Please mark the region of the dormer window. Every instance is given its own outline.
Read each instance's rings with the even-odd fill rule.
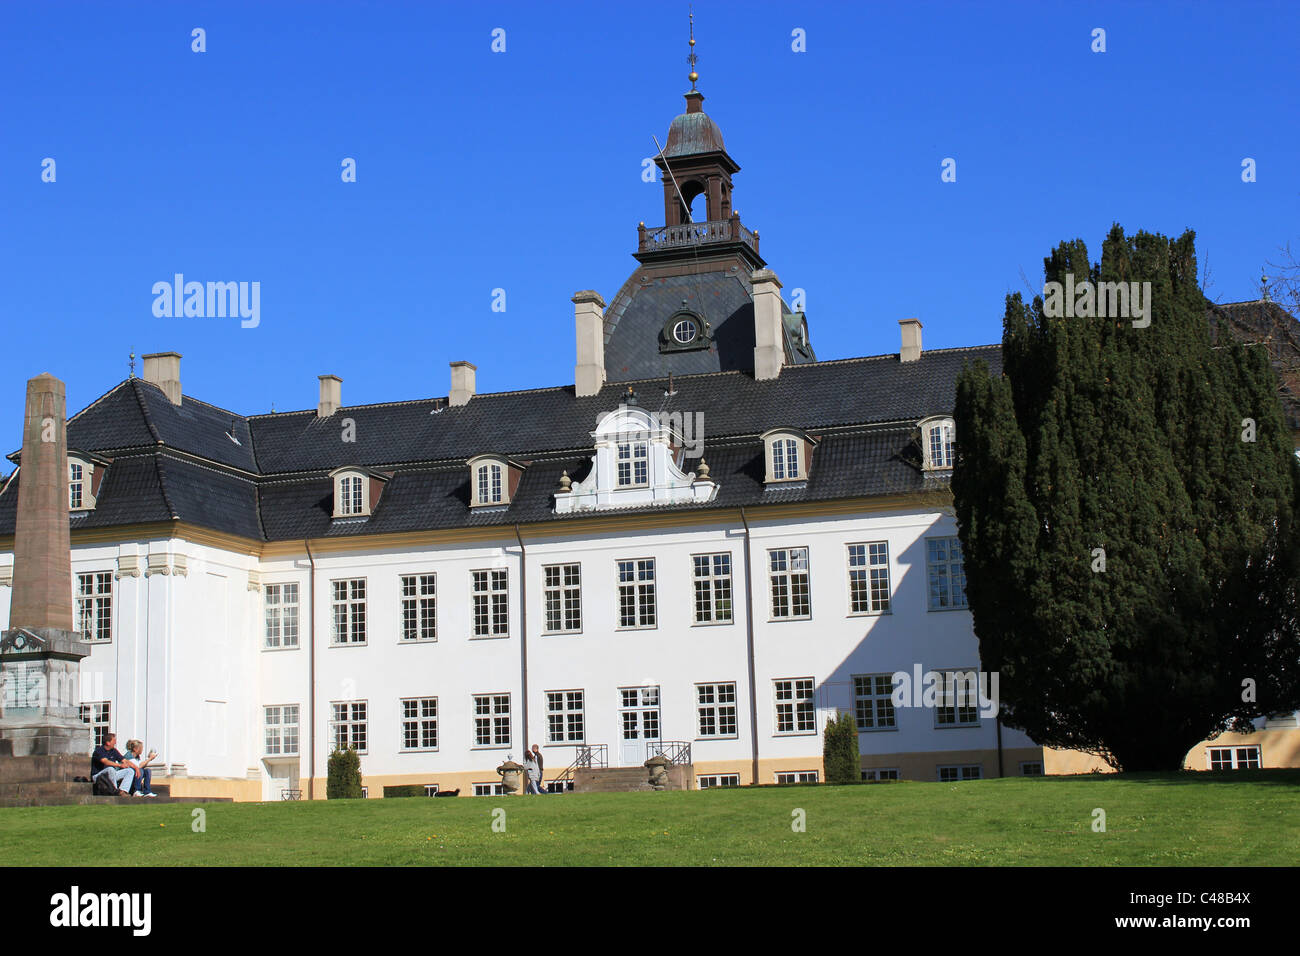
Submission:
[[[955,432],[953,419],[941,417],[927,420],[921,423],[921,431],[925,470],[952,469],[955,458]]]
[[[504,507],[509,505],[517,488],[523,469],[522,464],[499,455],[480,455],[468,460],[471,481],[470,494],[470,507]]]
[[[800,481],[807,480],[810,470],[810,460],[814,442],[801,432],[793,429],[775,429],[764,434],[766,469],[766,479],[767,483]]]
[[[389,475],[380,473],[357,467],[345,467],[334,470],[331,474],[334,484],[334,502],[333,517],[338,518],[356,518],[367,517],[373,513]]]
[[[68,504],[70,512],[88,511],[95,508],[97,495],[107,460],[78,453],[70,452],[67,459],[68,473]]]
[[[627,442],[619,442],[617,446],[617,487],[643,487],[648,484],[649,462],[649,443],[645,441],[631,441]]]

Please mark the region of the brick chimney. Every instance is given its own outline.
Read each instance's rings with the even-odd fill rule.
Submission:
[[[467,361],[450,362],[451,376],[451,389],[448,400],[448,404],[453,407],[466,405],[476,393],[476,366]]]
[[[180,377],[180,363],[182,356],[179,352],[162,352],[143,355],[143,378],[146,382],[159,386],[174,405],[179,405],[183,402]]]
[[[575,392],[578,398],[597,394],[605,382],[603,314],[606,304],[598,292],[585,290],[574,294],[577,359],[575,370]]]
[[[899,320],[901,335],[900,362],[910,362],[919,360],[922,353],[922,323],[916,318]]]
[[[326,418],[332,416],[341,406],[341,387],[342,379],[335,375],[327,374],[318,376],[319,382],[319,396],[317,414],[319,418]]]
[[[777,378],[785,361],[784,334],[782,316],[781,284],[774,272],[765,268],[753,272],[751,277],[754,308],[755,336],[754,363],[754,376],[757,381]]]

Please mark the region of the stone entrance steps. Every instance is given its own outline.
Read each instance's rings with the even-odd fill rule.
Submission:
[[[0,785],[0,807],[109,804],[154,804],[231,802],[231,798],[197,797],[171,797],[168,785],[157,785],[153,788],[158,797],[132,797],[94,795],[92,784],[73,782],[32,782]]]
[[[654,788],[649,783],[649,771],[643,766],[633,767],[578,769],[574,771],[574,792],[628,792],[645,791],[654,792]],[[672,779],[668,789],[689,789],[693,776],[693,766],[688,763],[672,768]]]

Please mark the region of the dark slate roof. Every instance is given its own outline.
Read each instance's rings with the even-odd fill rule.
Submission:
[[[608,381],[632,381],[657,376],[698,374],[719,371],[752,371],[755,342],[751,277],[737,268],[664,277],[647,281],[645,268],[638,268],[615,296],[605,314],[605,362]],[[714,344],[707,350],[660,353],[658,342],[667,319],[683,307],[699,312],[710,325]],[[787,362],[793,366],[816,358],[810,347],[804,351],[792,337],[802,321],[783,304]]]
[[[1300,322],[1275,302],[1267,299],[1210,306],[1209,316],[1212,338],[1217,341],[1219,336],[1225,333],[1244,343],[1260,343],[1268,348],[1271,361],[1279,377],[1281,399],[1288,426],[1293,430],[1300,430]]]
[[[130,379],[69,420],[68,446],[110,458],[94,511],[73,518],[74,529],[179,520],[261,541],[554,521],[552,497],[563,470],[579,481],[590,469],[592,435],[599,419],[626,399],[627,383],[611,383],[596,395],[577,399],[571,387],[476,395],[465,407],[447,407],[445,397],[344,408],[324,420],[311,411],[242,417],[188,397],[174,407],[157,387]],[[778,501],[811,501],[926,490],[930,481],[917,467],[912,426],[921,419],[953,410],[956,376],[965,364],[979,359],[1000,370],[999,346],[929,351],[914,363],[900,363],[897,354],[786,367],[777,379],[759,382],[736,370],[675,377],[671,397],[661,377],[633,382],[638,403],[649,410],[703,414],[704,454],[721,489],[714,503],[666,506],[641,510],[694,510]],[[806,485],[764,488],[761,433],[778,426],[801,428],[819,440]],[[510,456],[526,466],[510,507],[489,512],[469,508],[468,458],[488,451]],[[344,465],[368,466],[391,474],[372,515],[364,519],[333,519],[329,471]],[[12,533],[20,472],[0,493],[0,534]],[[351,419],[356,442],[342,442],[344,419]]]

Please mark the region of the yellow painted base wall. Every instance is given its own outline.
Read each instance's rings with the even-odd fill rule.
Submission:
[[[243,778],[186,777],[168,777],[155,775],[150,783],[157,785],[168,785],[171,798],[195,797],[229,798],[235,801],[258,801],[262,799],[262,781]]]
[[[1259,747],[1261,768],[1300,768],[1300,727],[1276,727],[1258,730],[1250,734],[1224,733],[1210,741],[1202,741],[1190,750],[1184,761],[1184,770],[1205,771],[1209,769],[1208,749],[1244,746]],[[1049,774],[1111,773],[1115,771],[1099,757],[1075,751],[1044,748],[1045,771]]]

